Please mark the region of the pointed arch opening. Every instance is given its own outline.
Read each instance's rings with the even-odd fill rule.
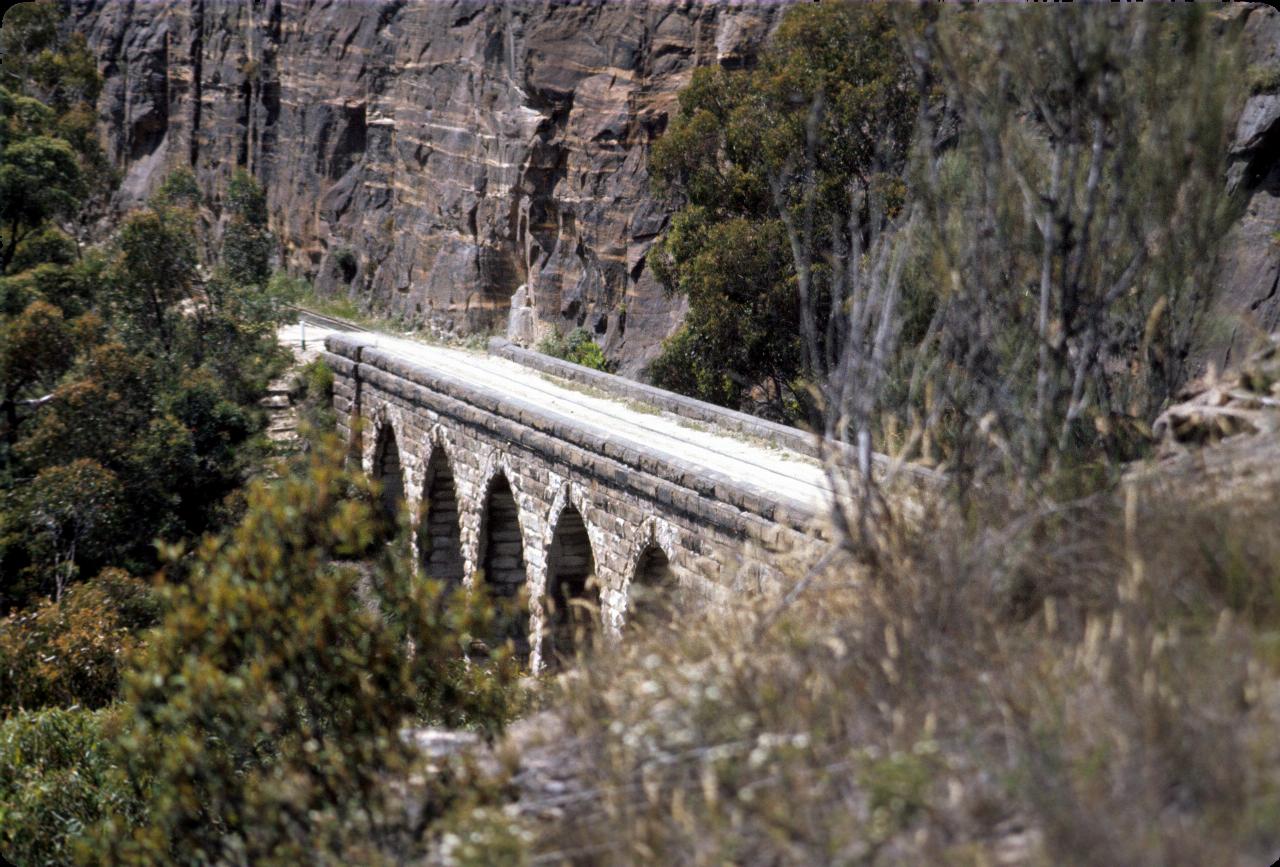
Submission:
[[[464,575],[464,563],[462,555],[458,502],[452,469],[443,448],[436,446],[429,461],[425,479],[418,531],[419,556],[423,574],[427,577],[441,581],[450,586],[462,585]]]
[[[671,612],[678,606],[678,587],[669,559],[664,551],[657,544],[651,544],[642,553],[638,561],[635,574],[629,588],[625,624],[629,627],[635,624],[650,626],[669,620]]]
[[[586,646],[595,634],[598,620],[598,598],[595,560],[587,529],[581,514],[571,503],[562,509],[548,552],[547,589],[544,604],[547,612],[546,625],[543,635],[543,658],[552,664],[572,657],[579,648]]]
[[[526,583],[526,567],[523,550],[523,537],[519,519],[519,510],[510,484],[504,473],[499,473],[492,482],[486,495],[482,520],[480,561],[485,585],[492,596],[509,606],[508,610],[500,613],[497,640],[512,639],[518,655],[527,657],[529,649],[529,622],[527,600],[520,597]]]
[[[405,498],[405,489],[400,454],[394,431],[388,423],[380,429],[375,452],[374,475],[381,485],[380,501],[383,515],[393,528],[396,524],[401,506]]]

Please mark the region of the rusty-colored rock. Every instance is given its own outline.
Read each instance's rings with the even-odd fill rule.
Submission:
[[[101,105],[107,150],[124,172],[123,205],[145,197],[171,167],[190,166],[216,205],[235,166],[246,166],[265,184],[273,227],[284,243],[288,266],[326,291],[349,293],[370,308],[453,331],[505,330],[512,294],[527,283],[538,334],[584,326],[632,373],[640,368],[681,318],[680,302],[665,297],[644,259],[670,212],[651,195],[646,162],[650,144],[663,130],[677,94],[697,64],[741,64],[757,50],[782,13],[780,4],[737,5],[683,2],[289,2],[74,0],[71,18],[99,55],[106,80]]]

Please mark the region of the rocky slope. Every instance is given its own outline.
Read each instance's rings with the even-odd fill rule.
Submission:
[[[669,214],[650,194],[646,153],[696,64],[746,62],[781,16],[780,4],[731,5],[688,2],[346,2],[342,0],[155,0],[72,0],[72,19],[99,55],[106,82],[100,105],[108,150],[124,172],[123,204],[145,197],[171,167],[191,166],[215,204],[235,166],[244,165],[266,185],[273,226],[284,243],[289,267],[329,291],[348,292],[382,311],[448,330],[504,329],[518,287],[526,338],[583,325],[633,372],[649,358],[683,312],[665,297],[644,262]]]

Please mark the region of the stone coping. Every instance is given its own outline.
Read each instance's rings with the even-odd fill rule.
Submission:
[[[326,339],[327,352],[339,376],[359,375],[360,366],[371,368],[368,380],[375,385],[385,376],[391,376],[581,448],[587,453],[610,459],[636,472],[649,474],[726,505],[807,533],[818,533],[826,518],[825,508],[804,502],[657,450],[629,438],[624,441],[583,429],[574,419],[524,400],[438,371],[426,365],[378,348],[372,338],[355,333],[331,334]]]
[[[855,450],[841,443],[823,439],[817,434],[665,390],[651,385],[601,371],[521,347],[504,338],[492,337],[488,345],[489,353],[551,375],[588,385],[612,396],[642,402],[687,419],[707,423],[722,429],[762,440],[774,446],[822,460],[831,453],[841,453],[846,462],[856,461]],[[938,474],[928,468],[907,463],[899,465],[896,470],[915,484],[928,486],[938,480]],[[884,472],[892,463],[892,458],[876,452],[871,460],[875,471]]]
[[[501,337],[492,337],[488,345],[488,353],[510,360],[539,371],[591,386],[613,396],[642,402],[684,418],[714,425],[723,429],[758,438],[777,446],[813,457],[820,457],[819,436],[809,432],[675,393],[613,374],[597,370],[521,347]]]

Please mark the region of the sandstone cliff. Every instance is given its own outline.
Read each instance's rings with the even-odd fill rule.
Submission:
[[[1238,362],[1259,337],[1280,328],[1280,177],[1280,12],[1264,4],[1249,4],[1239,14],[1244,15],[1246,68],[1241,74],[1249,79],[1251,94],[1238,119],[1231,155],[1231,181],[1243,199],[1244,211],[1228,237],[1218,285],[1217,313],[1221,318],[1211,339],[1215,346],[1211,356],[1221,367]]]
[[[665,298],[644,260],[669,213],[650,194],[646,155],[696,64],[741,64],[758,48],[781,14],[781,5],[680,2],[349,2],[334,0],[156,0],[72,0],[72,24],[86,34],[100,59],[106,82],[100,105],[108,150],[124,173],[123,204],[145,197],[171,167],[190,166],[215,205],[236,165],[248,167],[266,186],[273,226],[284,244],[288,266],[326,291],[349,293],[371,308],[447,330],[503,330],[518,286],[535,332],[586,326],[629,373],[639,369],[682,316],[679,302]]]
[[[647,153],[696,64],[747,62],[781,16],[783,5],[715,3],[686,0],[485,3],[480,0],[244,0],[71,0],[73,25],[87,33],[107,79],[100,105],[109,152],[124,172],[123,205],[142,199],[171,167],[191,166],[215,204],[235,166],[245,165],[266,185],[274,228],[284,243],[288,267],[329,292],[348,293],[366,306],[449,331],[504,330],[514,301],[528,337],[585,325],[627,373],[637,373],[683,314],[679,300],[665,298],[644,261],[669,214],[648,190]],[[1253,92],[1238,122],[1231,179],[1246,205],[1224,255],[1210,358],[1224,365],[1235,361],[1257,336],[1280,326],[1280,12],[1254,3],[1231,12],[1245,16],[1248,70]]]

